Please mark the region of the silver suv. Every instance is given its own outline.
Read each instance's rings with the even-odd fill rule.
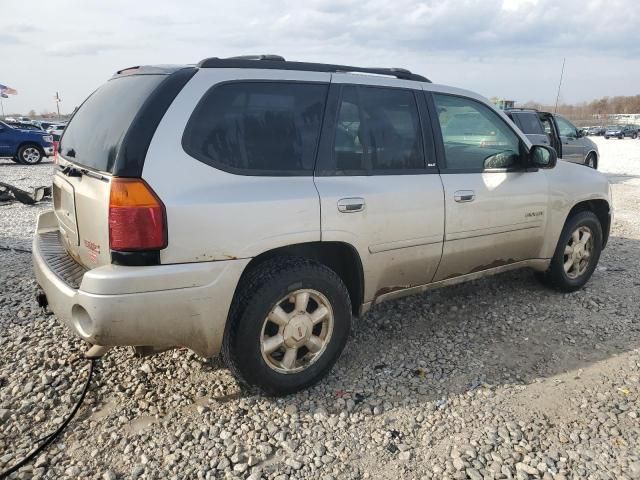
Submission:
[[[521,267],[534,268],[544,282],[564,292],[581,288],[594,271],[611,225],[611,198],[607,179],[596,171],[558,160],[551,147],[533,145],[503,113],[475,93],[435,84],[404,69],[375,69],[288,61],[274,56],[205,59],[196,66],[129,68],[118,72],[80,106],[62,136],[59,167],[54,177],[54,210],[39,216],[33,251],[36,277],[44,292],[40,297],[71,330],[95,348],[132,345],[145,354],[183,345],[205,357],[220,353],[239,380],[271,394],[285,394],[309,386],[326,374],[343,350],[353,317],[384,301]]]

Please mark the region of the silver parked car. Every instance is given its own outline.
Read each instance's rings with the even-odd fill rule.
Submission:
[[[39,298],[99,355],[114,345],[131,345],[146,353],[183,345],[206,357],[220,353],[237,378],[272,395],[293,392],[318,382],[334,364],[347,342],[352,319],[381,302],[518,268],[533,268],[543,282],[565,293],[581,288],[593,273],[609,235],[612,207],[608,180],[598,172],[559,160],[549,146],[534,145],[502,112],[476,93],[440,85],[403,69],[378,69],[287,61],[275,56],[203,59],[197,66],[128,68],[117,73],[82,104],[63,133],[53,191],[54,209],[39,216],[33,247],[34,272],[43,292]]]
[[[529,109],[510,109],[505,112],[534,144],[547,145],[552,146],[556,151],[559,157],[564,160],[585,165],[597,170],[599,155],[597,144],[588,138],[584,129],[579,129],[568,120],[560,115]]]

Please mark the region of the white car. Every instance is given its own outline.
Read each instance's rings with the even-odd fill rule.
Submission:
[[[39,216],[33,251],[36,278],[45,293],[39,299],[99,354],[116,345],[131,345],[146,353],[183,345],[206,357],[221,353],[238,379],[271,394],[286,394],[309,386],[326,374],[345,346],[353,317],[384,301],[517,268],[532,267],[545,282],[564,292],[580,288],[591,277],[609,235],[612,207],[608,181],[600,172],[558,160],[552,147],[531,144],[525,135],[485,98],[471,92],[437,84],[404,69],[375,69],[289,61],[273,56],[205,59],[196,66],[128,68],[119,72],[85,101],[71,120],[62,139],[53,193],[55,209]]]

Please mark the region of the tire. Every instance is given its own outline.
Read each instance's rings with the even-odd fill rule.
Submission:
[[[251,272],[241,281],[232,305],[223,341],[222,352],[225,363],[241,384],[256,387],[266,394],[277,396],[293,393],[315,384],[327,374],[339,357],[349,336],[352,312],[349,294],[343,282],[335,272],[323,265],[301,258],[279,256],[264,262]],[[324,302],[327,312],[318,323],[308,323]],[[298,297],[308,293],[309,300],[305,309],[299,308]],[[316,353],[305,345],[314,339],[322,342]],[[282,315],[274,313],[279,307]],[[282,345],[270,352],[274,345]],[[303,342],[293,347],[292,342]],[[288,354],[289,350],[294,350],[293,356]],[[271,318],[279,319],[276,324]]]
[[[596,155],[592,152],[590,153],[589,153],[585,160],[585,161],[584,165],[591,168],[596,169],[597,169],[597,162]]]
[[[602,227],[596,215],[590,211],[583,211],[575,214],[567,220],[561,234],[553,257],[551,261],[549,269],[537,277],[545,284],[561,292],[573,292],[583,287],[590,278],[597,265],[602,249]],[[575,243],[574,232],[582,230],[582,234],[586,233],[584,229],[588,230],[591,235],[590,255],[585,264],[578,260],[580,267],[577,272],[573,263],[569,269],[568,273],[565,268],[565,260],[572,255],[567,253],[570,247],[569,242]],[[582,241],[583,237],[579,232],[578,236]],[[590,251],[585,246],[582,251]]]
[[[33,144],[27,144],[20,147],[18,151],[18,156],[19,162],[25,165],[34,165],[39,163],[43,160],[44,156],[43,152],[37,145]]]
[[[609,138],[609,136],[604,136],[604,137],[607,141]]]
[[[638,135],[637,134],[633,134],[631,138],[633,139],[637,139],[638,137]]]
[[[19,164],[21,164],[20,159],[19,161],[18,157],[11,157],[11,160],[16,163]]]
[[[622,135],[618,136],[619,141],[620,140],[625,138],[623,137],[625,136]]]

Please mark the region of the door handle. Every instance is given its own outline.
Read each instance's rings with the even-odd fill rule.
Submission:
[[[475,192],[470,190],[459,190],[454,193],[454,197],[455,201],[460,203],[471,202],[475,200]]]
[[[364,210],[365,206],[365,202],[364,198],[358,197],[354,197],[352,198],[345,198],[338,200],[337,205],[338,210],[343,213],[351,213],[360,212]]]

